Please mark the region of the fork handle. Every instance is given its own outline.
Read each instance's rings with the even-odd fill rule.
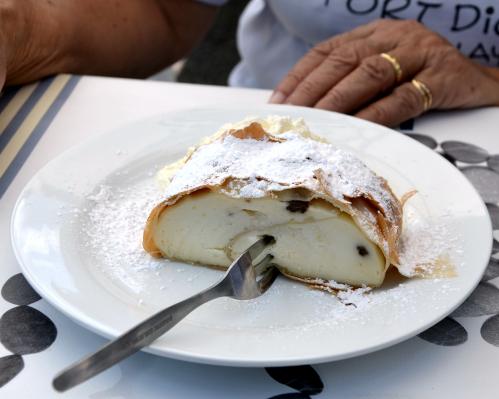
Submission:
[[[68,367],[56,376],[53,381],[54,388],[58,391],[63,392],[83,382],[105,370],[148,345],[172,328],[196,308],[207,302],[217,298],[232,295],[231,286],[225,278],[215,285],[165,309],[158,312],[92,354]]]

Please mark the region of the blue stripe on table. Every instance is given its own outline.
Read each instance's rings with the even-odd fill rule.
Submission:
[[[50,86],[55,78],[51,77],[40,82],[28,99],[17,113],[12,120],[7,126],[0,136],[0,153],[5,148],[8,143],[18,130],[20,126],[35,105]]]
[[[17,154],[3,175],[0,179],[0,198],[1,198],[17,174],[36,145],[43,135],[50,124],[77,84],[80,78],[79,76],[72,76],[47,111],[40,120],[27,140]],[[54,78],[50,78],[40,83],[44,87],[40,90],[40,94],[35,96],[35,92],[40,88],[38,87],[27,102],[30,102],[30,107],[23,113],[24,117],[19,120],[19,114],[21,114],[21,109],[11,123],[15,122],[18,128],[24,119],[36,102],[51,84]],[[36,101],[30,101],[36,97]],[[23,108],[27,105],[25,104]]]

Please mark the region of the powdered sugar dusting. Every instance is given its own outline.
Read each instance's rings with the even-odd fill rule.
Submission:
[[[365,286],[360,288],[355,289],[351,288],[351,287],[345,290],[338,291],[337,296],[340,301],[344,304],[354,306],[357,308],[367,305],[365,304],[370,302],[370,299],[367,294],[371,291],[371,288]]]
[[[158,200],[160,193],[152,182],[148,184],[135,187],[117,189],[107,185],[101,185],[91,194],[87,196],[86,213],[80,214],[82,227],[83,247],[93,255],[92,263],[97,260],[99,272],[108,275],[112,281],[118,281],[130,288],[139,295],[138,304],[144,304],[143,298],[151,287],[145,285],[141,275],[148,274],[160,277],[167,270],[184,275],[176,280],[168,279],[157,284],[159,291],[171,290],[171,283],[179,283],[188,286],[206,269],[196,266],[173,264],[167,260],[153,258],[142,249],[142,237],[145,220],[150,209]],[[370,287],[355,288],[329,280],[330,293],[325,297],[329,304],[337,302],[330,294],[336,296],[342,306],[352,307],[339,312],[348,312],[355,308],[366,308],[370,301],[368,295]],[[231,300],[229,307],[240,306],[251,309],[267,306],[272,297],[285,295],[279,286],[283,284],[282,280],[272,288],[272,293],[252,302],[245,302],[241,305],[235,305]],[[209,272],[219,279],[222,273],[210,270]],[[300,288],[309,291],[304,285],[298,284]],[[267,303],[267,305],[258,305],[259,303]],[[309,282],[313,285],[314,279]]]
[[[401,274],[407,277],[422,276],[422,277],[441,276],[451,276],[455,275],[456,266],[459,261],[450,255],[453,254],[459,254],[459,237],[449,232],[443,220],[433,220],[431,224],[429,221],[415,215],[413,209],[406,209],[404,216],[405,220],[403,233],[399,242],[399,250],[400,264],[398,268]]]
[[[321,185],[317,178],[318,170],[322,173],[332,196],[343,202],[349,197],[356,197],[368,192],[386,210],[389,221],[395,221],[390,211],[393,199],[387,192],[383,180],[373,172],[353,154],[326,143],[307,138],[297,133],[290,131],[278,136],[286,140],[281,142],[266,140],[240,139],[229,135],[197,149],[185,165],[176,172],[164,193],[167,198],[174,197],[181,193],[205,186],[218,186],[230,177],[233,183],[226,186],[226,193],[234,197],[255,198],[263,197],[271,191],[280,191],[296,187],[306,188],[313,192],[322,192]]]
[[[146,181],[132,182],[125,186],[103,185],[87,197],[85,208],[78,212],[82,228],[81,237],[88,265],[101,281],[104,275],[108,289],[124,292],[123,297],[131,297],[130,302],[137,306],[156,309],[172,304],[209,286],[223,276],[220,271],[150,257],[141,246],[142,235],[145,219],[150,209],[162,195],[152,179]],[[237,301],[229,299],[220,299],[204,306],[204,310],[189,316],[188,321],[196,325],[222,328],[224,320],[230,320],[230,325],[239,328],[263,329],[276,332],[291,329],[296,332],[297,337],[320,325],[336,329],[344,328],[352,323],[359,325],[378,322],[377,315],[388,305],[392,311],[391,317],[383,323],[395,322],[400,317],[418,310],[418,297],[424,292],[426,297],[435,297],[432,306],[440,306],[439,300],[448,292],[452,291],[452,280],[437,279],[418,281],[388,281],[379,289],[372,290],[367,287],[355,288],[329,280],[330,293],[312,289],[305,285],[280,277],[266,294],[252,301]],[[426,229],[412,231],[413,239],[417,240],[427,234]],[[435,287],[428,291],[426,286]],[[417,214],[411,222],[416,222]],[[411,227],[411,223],[406,223],[406,227]]]
[[[322,290],[334,295],[342,304],[357,307],[364,306],[370,302],[370,300],[367,294],[372,291],[372,288],[364,285],[361,287],[353,287],[347,284],[339,283],[334,280],[326,280],[318,278],[313,279],[305,279],[311,288]]]
[[[151,257],[142,249],[142,235],[146,219],[151,209],[166,196],[158,189],[152,177],[158,166],[151,161],[146,174],[142,163],[140,171],[128,170],[117,172],[118,180],[112,177],[88,196],[84,207],[73,214],[80,219],[74,224],[83,227],[80,235],[86,264],[99,281],[104,279],[106,287],[137,306],[158,309],[172,304],[206,288],[221,278],[222,272],[206,268]],[[269,191],[285,190],[299,185],[316,192],[319,188],[315,173],[318,169],[322,171],[329,187],[338,198],[353,197],[359,192],[368,192],[385,207],[391,206],[381,179],[353,155],[329,144],[304,137],[302,132],[289,131],[278,137],[286,140],[281,142],[240,139],[230,136],[198,148],[187,164],[178,169],[166,191],[167,197],[200,185],[218,185],[230,175],[237,183],[237,187],[225,187],[233,195],[249,198],[263,197]],[[390,322],[417,312],[419,299],[438,309],[443,297],[454,290],[452,280],[435,279],[407,281],[398,275],[389,277],[379,290],[366,287],[355,288],[332,281],[326,282],[327,292],[311,289],[305,285],[280,277],[265,295],[250,301],[239,301],[223,298],[205,305],[203,312],[195,312],[187,318],[190,323],[217,328],[248,328],[279,332],[286,329],[293,329],[298,336],[319,325],[337,329],[350,325],[360,325],[379,322],[379,315],[390,309]],[[439,251],[447,251],[446,236],[431,223],[421,221],[418,213],[406,219],[402,239],[402,266],[406,275],[415,275],[417,264],[435,259]],[[433,246],[424,244],[429,231],[433,231]]]
[[[82,221],[84,241],[83,246],[90,249],[102,271],[116,279],[121,280],[126,284],[130,285],[137,294],[144,289],[134,278],[130,278],[130,272],[138,272],[144,269],[151,270],[156,270],[164,266],[166,262],[155,259],[150,256],[143,250],[142,243],[143,228],[149,211],[159,200],[158,190],[152,184],[141,186],[140,190],[124,189],[117,189],[108,185],[100,185],[96,191],[87,197],[89,210]]]

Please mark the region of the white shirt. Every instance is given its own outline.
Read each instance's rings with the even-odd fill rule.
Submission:
[[[380,18],[405,19],[417,19],[430,29],[444,36],[464,54],[477,62],[492,66],[499,66],[499,2],[487,0],[350,0],[252,0],[242,14],[239,24],[237,41],[242,60],[233,70],[229,79],[229,85],[273,89],[296,62],[314,45],[333,36]],[[220,5],[228,0],[199,0],[205,3]]]

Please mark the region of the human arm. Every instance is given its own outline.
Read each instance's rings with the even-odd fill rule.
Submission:
[[[481,66],[463,55],[445,39],[414,21],[379,20],[328,40],[317,45],[298,62],[276,88],[271,102],[296,104],[353,114],[359,117],[390,126],[395,126],[426,111],[423,95],[411,81],[415,78],[431,90],[431,109],[470,108],[491,105],[499,105],[499,69]],[[380,53],[387,53],[399,62],[402,72],[401,78],[398,82],[394,67],[387,59],[380,57]]]
[[[135,77],[145,77],[157,71],[187,54],[210,27],[217,9],[191,0],[84,0],[0,0],[0,89],[5,84],[19,84],[35,80],[47,75],[64,72]]]

